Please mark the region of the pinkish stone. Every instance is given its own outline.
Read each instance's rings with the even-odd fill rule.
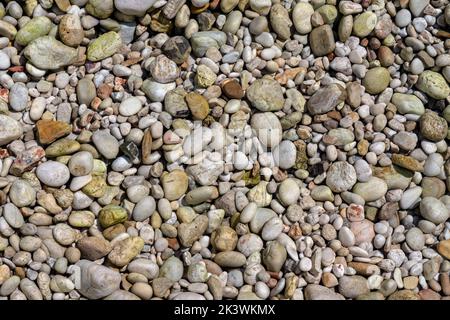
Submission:
[[[362,205],[354,204],[350,204],[350,205],[347,209],[346,213],[348,221],[355,222],[363,221],[365,217],[364,212],[364,208]]]
[[[45,156],[45,152],[43,148],[39,146],[35,146],[21,152],[16,158],[11,166],[10,171],[13,175],[19,176],[26,171],[28,171],[35,165]]]
[[[372,242],[372,241],[375,236],[374,228],[374,224],[370,221],[366,219],[362,220],[364,221],[353,222],[351,223],[350,228],[353,233],[355,236],[355,244],[358,245],[364,242]]]

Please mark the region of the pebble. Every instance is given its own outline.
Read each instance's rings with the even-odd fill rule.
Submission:
[[[95,263],[88,260],[80,260],[77,264],[81,270],[80,275],[80,288],[79,290],[82,295],[89,299],[100,299],[109,295],[119,289],[121,280],[120,273],[104,266]]]
[[[13,110],[19,112],[19,111],[23,111],[27,106],[28,100],[28,90],[25,85],[26,84],[20,83],[15,83],[12,87],[10,91],[9,100],[10,105]]]
[[[356,194],[361,196],[365,201],[373,201],[377,200],[386,194],[387,190],[387,185],[385,181],[379,178],[375,177],[371,177],[367,182],[359,182],[355,184],[352,190]]]
[[[279,120],[273,113],[269,112],[262,113],[257,113],[252,116],[251,121],[251,125],[253,129],[260,142],[264,145],[268,147],[275,147],[281,142],[282,136],[282,128]]]
[[[266,79],[258,79],[247,89],[246,94],[248,99],[254,107],[263,112],[270,111],[275,111],[279,110],[283,107],[284,99],[281,87],[278,82],[274,80]]]
[[[39,180],[46,185],[52,187],[60,187],[68,182],[70,178],[70,173],[69,168],[65,165],[59,162],[55,161],[48,161],[39,165],[36,169],[36,175]]]
[[[420,118],[420,132],[424,138],[436,142],[442,140],[446,137],[448,129],[448,125],[446,121],[442,118],[437,115],[437,113],[430,111],[426,111]]]
[[[356,172],[353,166],[348,163],[344,161],[339,161],[332,164],[327,172],[327,176],[326,183],[329,188],[334,192],[341,192],[346,191],[352,188],[357,181],[357,177]]]
[[[447,98],[450,93],[450,88],[442,75],[438,73],[431,71],[427,70],[420,74],[416,85],[418,89],[422,91],[431,97],[438,100]]]
[[[284,140],[274,147],[272,152],[274,159],[276,165],[283,169],[287,169],[292,168],[295,164],[297,157],[297,151],[294,143],[288,140]],[[271,146],[273,145],[271,142]]]
[[[142,103],[140,99],[136,97],[129,97],[120,103],[119,109],[119,113],[123,116],[128,117],[134,115],[139,112],[142,108]]]
[[[357,297],[368,293],[369,289],[367,281],[364,277],[357,275],[353,276],[344,276],[339,279],[339,293],[340,293],[347,298],[357,298]]]
[[[102,226],[102,227],[106,228],[117,224],[123,222],[128,219],[128,214],[126,210],[124,208],[114,205],[107,205],[100,210],[99,215],[99,221]]]
[[[133,219],[136,221],[143,221],[151,216],[155,211],[156,207],[156,203],[153,197],[149,196],[145,196],[147,197],[142,198],[136,205],[133,210]]]
[[[357,16],[353,23],[353,33],[357,36],[361,38],[363,38],[369,35],[375,28],[377,24],[377,17],[375,13],[370,11],[367,11]]]
[[[442,202],[435,198],[431,197],[424,197],[420,203],[420,213],[425,219],[437,224],[444,222],[448,219],[450,215],[448,210]]]
[[[396,23],[398,27],[402,28],[407,26],[411,21],[412,16],[410,11],[406,9],[401,9],[403,10],[398,11],[395,17],[395,23]]]
[[[418,228],[411,228],[406,234],[406,241],[408,245],[411,249],[416,251],[420,250],[424,247],[425,243],[425,238],[423,232]]]
[[[315,56],[324,56],[334,51],[335,47],[336,47],[333,32],[330,26],[328,24],[314,28],[310,34],[310,43],[311,49]]]
[[[36,67],[43,70],[55,70],[69,65],[75,62],[78,54],[77,50],[67,46],[53,37],[49,36],[44,36],[36,39],[29,43],[25,49],[24,52],[25,57]]]
[[[36,196],[36,192],[33,188],[26,180],[18,179],[12,183],[9,193],[9,196],[12,203],[18,207],[25,207],[29,206],[35,202]]]
[[[367,71],[363,80],[363,84],[367,92],[371,94],[378,94],[385,90],[388,86],[391,79],[389,72],[386,68],[381,67],[377,67],[371,69]]]
[[[142,1],[134,0],[131,1],[127,0],[115,0],[114,3],[115,8],[125,15],[136,16],[143,16],[149,8],[150,9],[156,2],[156,0],[146,0]]]
[[[295,27],[297,31],[301,34],[307,34],[311,32],[312,30],[312,26],[310,21],[312,16],[314,12],[314,8],[311,4],[302,2],[298,2],[295,6],[292,13],[292,19]]]
[[[119,34],[113,31],[111,31],[101,35],[101,36],[94,40],[91,41],[87,49],[87,59],[91,61],[96,62],[102,60],[115,54],[122,44],[121,38]]]
[[[5,70],[9,68],[11,64],[11,62],[9,56],[5,53],[1,51],[0,52],[0,70]]]
[[[343,102],[344,98],[343,92],[342,88],[337,85],[330,85],[321,89],[320,89],[309,99],[307,103],[307,107],[310,113],[314,115],[326,113],[334,109],[338,105]]]
[[[71,174],[71,175],[76,176],[84,176],[88,175],[92,172],[94,165],[93,157],[91,153],[87,151],[80,151],[71,156],[69,161],[68,163],[68,167]]]
[[[99,153],[103,155],[107,159],[114,159],[117,155],[119,151],[119,144],[116,138],[109,133],[108,130],[97,130],[92,136],[92,140]]]
[[[62,18],[59,24],[58,29],[59,34],[62,41],[65,44],[72,47],[76,47],[82,43],[84,36],[84,31],[79,16],[75,14],[65,14]]]
[[[280,199],[283,204],[288,206],[292,204],[296,203],[300,196],[300,189],[297,183],[292,179],[285,179],[279,186],[278,192],[279,196]]]

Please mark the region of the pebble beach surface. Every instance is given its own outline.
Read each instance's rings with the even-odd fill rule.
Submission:
[[[0,300],[80,300],[84,299],[301,300],[333,299],[382,300],[450,300],[450,130],[450,5],[448,0],[42,0],[12,1],[0,1]]]

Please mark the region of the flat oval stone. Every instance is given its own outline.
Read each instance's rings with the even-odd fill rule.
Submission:
[[[22,111],[26,109],[28,102],[28,89],[25,84],[21,83],[15,83],[11,88],[9,94],[9,99],[10,107],[15,111]]]
[[[68,163],[68,167],[71,174],[75,176],[85,176],[91,173],[92,170],[94,165],[93,157],[91,153],[87,151],[81,151],[71,156],[71,157]]]
[[[156,207],[156,203],[153,197],[149,196],[146,196],[137,203],[133,210],[132,216],[135,221],[143,221],[151,216],[155,211]]]
[[[423,232],[418,228],[411,228],[406,234],[406,241],[408,245],[411,249],[416,251],[420,250],[424,247],[425,243],[425,238]]]
[[[328,132],[328,136],[335,138],[337,140],[333,144],[337,146],[343,146],[354,141],[355,137],[352,131],[348,129],[342,128],[338,128],[336,129],[332,129]]]
[[[361,38],[363,38],[369,35],[375,27],[377,23],[377,16],[374,12],[368,11],[367,11],[356,17],[354,21],[353,28],[353,33],[357,36]]]
[[[25,222],[23,217],[21,213],[17,207],[11,203],[6,203],[3,208],[3,216],[8,224],[13,228],[21,228],[24,224]]]
[[[313,29],[309,36],[310,38],[310,46],[312,51],[316,57],[324,56],[334,51],[336,47],[336,43],[334,38],[333,31],[330,26],[331,25],[326,24]]]
[[[273,148],[279,144],[282,138],[282,133],[283,131],[279,120],[273,113],[269,112],[263,113],[257,113],[252,116],[251,121],[251,128],[255,131],[256,135],[261,143],[265,146]]]
[[[312,26],[310,21],[311,17],[314,12],[314,10],[313,6],[309,3],[302,2],[298,2],[293,9],[292,18],[295,28],[300,34],[307,34],[312,31]]]
[[[287,206],[296,203],[300,196],[300,189],[296,181],[292,179],[288,178],[281,183],[278,188],[278,196],[282,203]]]
[[[96,96],[96,89],[95,85],[92,80],[88,78],[84,78],[80,80],[79,81],[76,88],[77,96],[77,97],[80,104],[84,104],[88,106],[90,106],[90,105],[92,101]]]
[[[53,161],[42,162],[37,168],[36,171],[36,175],[41,182],[46,185],[52,187],[59,187],[67,183],[70,178],[70,172],[67,166],[59,162]]]
[[[19,122],[8,116],[1,114],[0,115],[0,145],[5,145],[21,137],[23,132],[23,129]]]
[[[219,266],[229,268],[237,268],[243,266],[246,262],[246,257],[241,253],[234,251],[228,251],[224,252],[218,252],[214,258],[214,262],[216,262]]]
[[[292,168],[295,164],[297,157],[297,149],[294,144],[294,143],[288,140],[284,140],[277,145],[273,148],[272,153],[276,165],[283,169],[287,169]]]
[[[84,36],[84,31],[79,16],[74,14],[65,14],[61,19],[58,27],[59,35],[63,43],[67,45],[72,47],[76,47],[82,43]]]
[[[92,136],[92,140],[99,153],[103,155],[107,159],[115,159],[119,152],[119,144],[116,138],[109,133],[109,130],[97,130]]]
[[[362,82],[367,92],[371,94],[378,94],[385,90],[388,86],[391,79],[389,71],[385,68],[381,67],[374,67],[376,68],[369,69],[366,74]]]
[[[411,114],[422,115],[425,111],[425,109],[423,103],[419,98],[414,95],[398,93],[394,93],[392,97],[392,103],[396,106],[398,111],[403,114]]]
[[[375,177],[371,177],[368,182],[359,182],[355,184],[351,191],[359,195],[366,201],[373,201],[377,200],[385,195],[387,191],[387,185],[385,181],[379,178]]]
[[[136,97],[130,97],[122,101],[119,107],[119,113],[123,116],[129,117],[139,112],[142,108],[142,103],[140,99]]]
[[[315,92],[312,96],[307,103],[307,107],[310,113],[313,115],[326,113],[330,111],[345,100],[344,90],[339,86],[334,84],[322,88]]]
[[[99,61],[111,56],[117,52],[122,45],[121,35],[116,32],[111,31],[101,35],[97,38],[89,43],[87,50],[87,59],[94,62]]]
[[[125,221],[128,219],[128,214],[126,210],[126,209],[116,205],[108,205],[106,206],[100,210],[99,214],[99,218],[98,218],[100,223],[103,228],[106,228]]]
[[[188,188],[188,177],[184,171],[176,169],[169,173],[164,173],[161,177],[161,182],[164,192],[164,197],[171,201],[179,199],[186,192]]]
[[[282,90],[280,85],[277,81],[270,79],[263,78],[255,80],[246,92],[247,99],[251,102],[252,106],[256,108],[261,111],[278,111],[283,107],[284,103],[284,98]]]

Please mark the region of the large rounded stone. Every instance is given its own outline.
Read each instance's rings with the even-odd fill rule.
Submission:
[[[333,192],[343,192],[348,190],[352,188],[357,181],[356,171],[352,165],[345,161],[340,161],[333,163],[330,167],[327,172],[327,176],[326,183],[330,188]]]
[[[334,109],[334,108],[345,100],[345,90],[338,85],[334,84],[327,86],[320,89],[314,93],[307,103],[307,107],[310,114],[314,115],[326,113]]]
[[[156,207],[156,203],[153,197],[149,196],[146,196],[138,202],[135,206],[133,210],[133,219],[136,221],[143,221],[150,217],[155,211]]]
[[[246,90],[246,95],[252,106],[256,108],[261,111],[278,111],[283,107],[284,103],[284,99],[282,89],[280,85],[277,81],[270,79],[263,78],[255,80],[250,87]]]
[[[87,59],[94,62],[102,60],[115,54],[119,49],[122,45],[122,40],[120,34],[113,31],[111,31],[101,35],[97,38],[89,43],[87,51]]]
[[[378,94],[385,90],[388,86],[391,79],[389,71],[385,68],[381,67],[376,67],[367,71],[367,72],[362,82],[367,92],[371,94]]]
[[[164,197],[171,201],[179,199],[183,195],[184,195],[188,188],[188,177],[186,173],[182,170],[176,169],[169,173],[164,173],[161,177],[161,182],[164,192]]]
[[[450,88],[447,82],[443,76],[439,73],[430,70],[426,70],[419,75],[419,78],[416,84],[416,87],[431,97],[438,100],[445,99],[450,95]]]
[[[103,228],[106,228],[111,226],[125,221],[128,219],[128,215],[127,211],[123,208],[119,206],[113,205],[108,205],[106,206],[100,210],[99,214],[99,218],[98,218],[100,223]]]
[[[257,113],[252,116],[251,121],[251,126],[259,140],[264,146],[272,148],[278,145],[282,138],[282,129],[281,124],[279,120],[273,113],[269,112],[263,113]]]
[[[387,191],[387,185],[385,181],[379,178],[375,177],[371,177],[368,182],[359,182],[354,185],[353,189],[353,193],[355,193],[362,197],[366,201],[373,201],[377,200],[385,195]]]
[[[422,217],[436,224],[444,223],[450,216],[449,211],[445,205],[439,200],[435,198],[429,197],[424,197],[420,203],[420,212]]]
[[[447,121],[443,118],[438,116],[438,114],[432,111],[426,111],[420,118],[419,122],[420,124],[420,132],[423,137],[427,139],[435,142],[443,140],[447,135],[448,130],[448,126]]]
[[[46,185],[52,187],[59,187],[67,183],[70,178],[70,172],[67,166],[59,162],[53,161],[42,162],[37,168],[36,171],[36,175],[41,182]]]
[[[89,299],[99,299],[105,297],[119,289],[121,281],[121,276],[119,272],[102,265],[86,260],[82,260],[77,263],[81,270],[80,284],[81,284],[79,291],[82,295]]]
[[[23,133],[23,129],[19,122],[8,116],[0,114],[0,146],[5,145],[21,137],[22,133]]]
[[[155,0],[114,0],[114,2],[115,8],[121,12],[126,15],[137,16],[141,16],[145,15],[146,11],[152,7],[152,5],[157,1]]]
[[[9,193],[10,201],[18,207],[25,207],[31,205],[35,201],[36,197],[36,192],[34,188],[26,180],[18,179],[12,183]]]
[[[78,50],[70,47],[50,36],[43,36],[31,41],[25,49],[24,52],[25,57],[36,67],[43,70],[53,70],[73,64],[78,56]]]

